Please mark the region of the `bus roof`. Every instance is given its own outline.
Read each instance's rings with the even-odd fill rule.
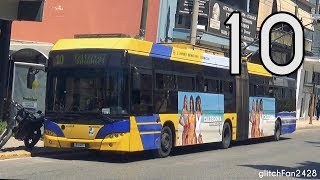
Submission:
[[[167,44],[159,44],[137,39],[131,38],[78,38],[74,39],[62,39],[57,42],[50,51],[70,50],[87,49],[100,49],[127,50],[129,54],[134,54],[138,55],[155,57],[160,58],[177,61],[183,62],[187,63],[200,64],[207,66],[229,69],[229,58],[219,55],[209,54],[202,50],[187,48],[191,46],[185,46],[185,48],[180,48],[184,46],[179,46]],[[265,76],[272,76],[263,66],[256,64],[248,63],[248,70],[250,74],[253,74]]]

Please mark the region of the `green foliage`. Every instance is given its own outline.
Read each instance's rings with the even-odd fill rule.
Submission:
[[[6,121],[0,121],[0,134],[6,129],[7,123]]]

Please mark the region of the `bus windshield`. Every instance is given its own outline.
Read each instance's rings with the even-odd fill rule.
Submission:
[[[111,59],[108,61],[119,61],[112,66],[106,65],[106,67],[94,68],[54,68],[49,71],[48,82],[47,107],[47,112],[51,113],[55,112],[59,113],[63,112],[70,113],[96,113],[108,115],[128,115],[128,100],[129,102],[128,93],[128,71],[125,65],[120,65],[122,64],[120,59]]]

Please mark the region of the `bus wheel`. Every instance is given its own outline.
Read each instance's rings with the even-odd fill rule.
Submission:
[[[278,119],[275,123],[274,139],[275,141],[279,141],[280,139],[281,131],[281,127],[280,122]]]
[[[160,139],[160,146],[156,153],[157,157],[164,158],[168,156],[169,156],[170,153],[172,148],[172,142],[173,142],[172,137],[172,133],[171,129],[168,126],[164,126],[162,129]]]
[[[230,124],[228,123],[224,123],[223,130],[222,138],[222,142],[221,142],[220,146],[222,149],[226,149],[229,148],[231,141],[231,131]]]

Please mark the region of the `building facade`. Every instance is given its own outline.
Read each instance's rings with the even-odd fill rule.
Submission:
[[[15,101],[20,103],[29,109],[40,110],[44,112],[44,106],[46,86],[46,73],[42,71],[47,63],[49,52],[54,43],[58,40],[64,38],[72,38],[76,35],[81,34],[125,34],[134,37],[139,35],[142,10],[143,0],[119,0],[115,1],[97,0],[86,1],[84,0],[46,0],[44,8],[44,16],[42,22],[35,22],[17,21],[13,22],[12,33],[12,39],[10,49],[10,68],[8,76],[7,91],[7,98],[11,98]],[[145,39],[149,41],[156,41],[160,0],[153,0],[148,2],[148,13],[146,23]],[[33,76],[32,86],[26,82],[27,75]],[[5,115],[8,115],[9,109],[8,107]],[[34,71],[36,69],[41,71]]]
[[[228,52],[229,44],[229,36],[223,24],[226,18],[231,11],[236,10],[241,11],[245,17],[243,20],[246,33],[242,38],[243,45],[252,44],[246,50],[247,53],[252,53],[250,60],[256,63],[262,63],[258,53],[259,47],[259,43],[253,43],[258,37],[260,29],[262,23],[270,14],[281,11],[289,12],[294,15],[300,20],[304,27],[305,41],[305,53],[306,57],[305,62],[298,72],[294,73],[288,76],[297,80],[296,102],[297,112],[297,117],[304,117],[309,110],[310,97],[310,93],[308,94],[308,86],[313,83],[315,71],[320,68],[313,68],[319,64],[314,62],[318,59],[313,56],[317,53],[320,54],[320,35],[314,25],[314,14],[316,11],[316,0],[313,1],[301,0],[212,0],[200,0],[199,19],[198,23],[197,44],[211,48],[222,52]],[[157,42],[188,42],[190,37],[190,32],[193,0],[162,0],[160,3],[159,20]],[[285,64],[291,60],[293,55],[292,51],[293,35],[291,28],[283,24],[276,26],[271,34],[272,48],[272,55],[274,60],[280,64]],[[280,96],[285,96],[284,93],[280,93]],[[228,57],[228,53],[224,54]]]
[[[312,45],[311,49],[312,53],[311,55],[306,57],[304,62],[298,72],[297,87],[297,117],[300,119],[310,119],[312,112],[313,107],[315,107],[320,97],[320,56],[320,42],[319,9],[319,3],[316,2],[319,0],[309,0],[310,3],[314,4],[314,8],[311,11],[314,22],[314,31],[312,35]],[[315,110],[312,117],[315,117],[317,111]],[[314,96],[314,100],[312,100],[313,98]]]
[[[59,39],[64,38],[73,38],[75,34],[105,34],[120,33],[134,36],[139,34],[142,5],[143,0],[119,0],[115,1],[97,0],[46,0],[44,10],[43,22],[14,22],[12,30],[12,39],[19,40],[26,40],[30,41],[54,43]],[[160,0],[149,0],[146,35],[146,40],[152,41],[156,41],[157,31]]]

